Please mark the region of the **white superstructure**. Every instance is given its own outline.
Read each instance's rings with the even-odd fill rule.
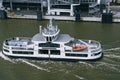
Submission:
[[[48,26],[47,24],[47,27],[43,29],[40,26],[40,32],[31,38],[19,37],[17,37],[5,40],[3,44],[3,54],[4,54],[8,56],[15,57],[20,57],[25,58],[23,57],[30,58],[45,59],[49,59],[70,60],[92,60],[96,59],[101,58],[103,54],[102,51],[101,44],[99,42],[92,40],[84,40],[76,39],[72,38],[69,34],[59,34],[60,30],[57,26],[52,25],[52,21],[51,20]]]

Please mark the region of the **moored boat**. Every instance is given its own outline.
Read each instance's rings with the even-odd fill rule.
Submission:
[[[81,60],[95,60],[101,58],[103,54],[102,51],[101,45],[98,41],[92,40],[88,40],[76,39],[72,37],[68,34],[59,34],[60,30],[56,25],[55,27],[52,23],[52,21],[51,19],[48,26],[47,24],[47,27],[43,29],[40,26],[40,32],[35,35],[31,38],[21,37],[16,37],[8,39],[3,42],[3,51],[2,49],[3,54],[12,57],[29,58],[44,59],[61,60],[72,60],[76,61]]]

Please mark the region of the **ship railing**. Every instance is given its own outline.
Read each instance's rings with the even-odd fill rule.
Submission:
[[[3,45],[3,48],[9,49],[9,47],[5,45]]]
[[[84,54],[88,53],[87,49],[86,51],[75,51],[71,50],[73,51],[65,51],[65,53],[72,54],[70,53],[75,54]]]
[[[98,52],[102,49],[101,48],[97,48],[99,49],[91,50],[92,53],[97,52]]]
[[[9,41],[12,40],[17,39],[15,38],[11,38],[9,39],[4,41],[3,44],[3,48],[7,49],[11,49],[22,50],[33,50],[33,48],[29,47],[25,46],[27,45],[20,44],[16,45],[17,44],[9,44]],[[25,39],[30,40],[28,38]],[[28,44],[32,44],[30,43],[28,42]],[[23,38],[18,38],[21,39]],[[26,47],[27,47],[27,48],[26,49]]]
[[[65,52],[78,52],[79,53],[88,52],[88,49],[80,50],[73,50],[72,48],[70,49],[65,49]]]
[[[81,54],[83,54],[83,52],[92,52],[93,53],[101,51],[101,48],[93,49],[91,49],[87,48],[89,49],[79,50],[80,51],[72,50],[64,50],[67,52],[77,52]]]
[[[33,48],[29,48],[23,47],[12,47],[12,50],[35,50]]]
[[[85,41],[81,40],[79,40],[85,43],[83,44],[87,44],[85,45],[90,46],[88,45],[94,42],[94,43],[98,45],[95,47],[91,47],[87,49],[91,52],[96,52],[101,50],[101,46],[100,42],[93,40],[83,40]]]
[[[65,46],[65,51],[68,52],[72,52],[72,47],[70,46]]]
[[[98,44],[98,48],[100,44],[100,42],[93,40],[86,40],[82,39],[81,41],[83,41],[85,43],[90,44],[94,42],[94,43]]]
[[[101,50],[101,45],[99,43],[98,47],[91,47],[90,50],[91,48],[91,52],[97,52]]]
[[[51,35],[56,33],[59,32],[58,26],[53,26],[51,21],[49,25],[48,24],[46,29],[45,27],[42,31],[44,34],[50,34]]]
[[[49,35],[54,34],[58,32],[54,30],[49,30],[45,29],[44,28],[43,33],[47,34],[51,34]]]
[[[59,34],[60,30],[58,28],[58,31],[54,32],[48,32],[50,31],[46,32],[48,31],[44,31],[41,33],[45,36],[55,36]]]
[[[4,45],[9,46],[13,46],[11,45],[16,46],[24,46],[28,44],[31,44],[33,42],[30,42],[30,38],[26,37],[13,37],[15,38],[10,38],[6,40],[2,43],[4,43]],[[27,41],[22,41],[23,39]]]
[[[97,52],[101,50],[101,46],[100,46],[96,48],[90,48],[91,52]]]
[[[3,48],[8,49],[10,49],[10,46],[9,46],[7,41],[4,41],[3,44]]]

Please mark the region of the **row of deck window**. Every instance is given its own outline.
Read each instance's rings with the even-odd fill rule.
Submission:
[[[76,57],[88,57],[88,55],[86,54],[81,54],[69,53],[64,54],[67,56]]]
[[[88,57],[88,55],[86,54],[81,54],[69,53],[65,53],[65,56],[76,57]],[[33,54],[33,52],[20,51],[12,51],[14,55],[15,54]],[[50,54],[53,55],[60,55],[60,50],[50,50]],[[47,50],[39,50],[39,52],[38,50],[39,54],[49,54],[49,51]],[[97,54],[96,53],[96,55],[97,55]]]
[[[80,54],[70,53],[66,53],[65,56],[78,57],[88,57],[88,55],[86,54]],[[50,54],[55,55],[60,55],[60,50],[50,50]],[[48,50],[39,50],[39,54],[49,54]]]
[[[50,50],[50,54],[55,55],[60,55],[60,50]],[[39,54],[49,54],[49,51],[47,50],[39,50]]]
[[[13,54],[33,54],[33,52],[21,51],[12,51]]]
[[[47,42],[49,43],[41,43],[40,42],[39,47],[55,47],[59,48],[60,46],[60,44],[58,44]]]

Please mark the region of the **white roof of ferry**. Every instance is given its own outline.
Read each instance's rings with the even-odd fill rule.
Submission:
[[[66,43],[74,39],[75,38],[73,38],[67,34],[60,34],[56,37],[58,38],[53,42],[61,42]],[[46,41],[43,35],[39,33],[37,34],[34,36],[33,35],[32,41],[44,41],[42,42]]]
[[[74,39],[74,37],[73,39],[70,35],[66,34],[60,34],[56,37],[58,38],[53,42],[61,42],[66,43]]]
[[[34,37],[33,35],[32,41],[45,41],[45,40],[44,36],[40,33],[36,34]]]

